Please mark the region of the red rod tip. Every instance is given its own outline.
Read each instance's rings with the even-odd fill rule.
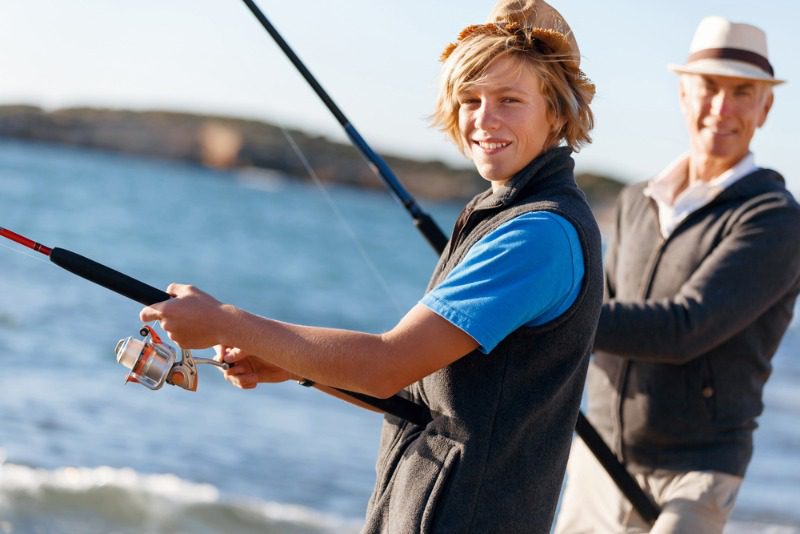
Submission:
[[[51,249],[39,243],[29,239],[21,235],[0,226],[0,236],[4,237],[43,254],[47,256],[51,255]]]

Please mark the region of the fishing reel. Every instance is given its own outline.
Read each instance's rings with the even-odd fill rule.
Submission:
[[[125,382],[132,382],[139,383],[152,390],[157,390],[167,383],[192,391],[196,391],[198,383],[197,364],[210,364],[224,371],[229,368],[228,364],[207,358],[193,358],[190,350],[181,349],[180,360],[177,360],[177,352],[175,348],[164,342],[151,326],[144,325],[139,332],[143,339],[128,337],[120,340],[117,344],[115,350],[117,362],[130,370]]]

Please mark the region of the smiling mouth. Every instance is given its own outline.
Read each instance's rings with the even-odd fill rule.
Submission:
[[[717,136],[727,136],[734,135],[738,132],[734,129],[730,128],[721,128],[717,126],[708,125],[704,128],[711,134]]]
[[[496,151],[506,147],[510,145],[510,142],[484,141],[475,140],[473,143],[479,146],[482,150],[491,152],[492,151]]]

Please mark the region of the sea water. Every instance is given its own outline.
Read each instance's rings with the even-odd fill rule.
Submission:
[[[155,392],[123,381],[127,371],[116,363],[112,352],[118,339],[138,335],[140,305],[61,270],[40,255],[9,242],[0,246],[0,533],[77,533],[358,532],[372,485],[381,417],[293,383],[266,385],[245,392],[229,386],[215,368],[201,366],[197,393],[169,386]],[[48,145],[0,140],[0,225],[48,245],[70,249],[162,289],[172,281],[192,283],[225,301],[280,320],[377,332],[390,328],[420,296],[437,257],[414,229],[402,207],[387,193],[299,183],[267,171],[216,171],[178,163]],[[766,409],[756,436],[756,452],[727,532],[800,533],[800,362],[800,328],[795,320],[775,360],[775,370],[766,390]],[[426,205],[446,231],[454,221],[459,205]]]

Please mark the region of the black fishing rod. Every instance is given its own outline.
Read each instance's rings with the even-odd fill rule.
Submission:
[[[76,275],[146,306],[169,300],[171,296],[165,292],[72,251],[57,247],[51,248],[0,226],[0,235],[48,257],[51,262]],[[399,396],[386,399],[375,398],[367,395],[338,388],[333,388],[341,393],[384,412],[424,426],[431,420],[430,412],[424,407]]]
[[[372,170],[392,191],[411,216],[415,224],[432,247],[437,250],[442,250],[447,242],[447,238],[429,214],[423,211],[416,201],[403,186],[388,165],[368,144],[303,63],[254,2],[250,0],[243,0],[246,5],[323,102],[343,128],[351,141],[355,146],[368,161]]]
[[[48,257],[51,262],[74,274],[144,305],[150,305],[170,299],[170,295],[163,291],[76,253],[62,248],[51,248],[0,226],[0,235],[40,253]]]
[[[256,4],[251,0],[242,0],[252,13],[281,49],[342,126],[355,146],[373,166],[373,170],[381,177],[409,212],[414,220],[415,225],[438,254],[442,253],[447,243],[445,235],[433,219],[422,211],[414,199],[404,188],[383,159],[372,150],[316,79]],[[655,522],[661,510],[641,488],[622,463],[617,458],[583,414],[579,412],[576,427],[577,433],[612,478],[620,490],[629,500],[642,518],[651,523]],[[411,416],[415,416],[418,410],[426,410],[421,405],[409,403],[418,407]],[[410,417],[400,416],[410,420]]]

